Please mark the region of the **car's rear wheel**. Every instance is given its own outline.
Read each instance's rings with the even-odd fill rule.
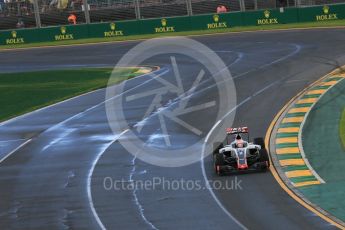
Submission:
[[[268,153],[266,149],[265,142],[263,138],[254,138],[253,142],[256,146],[257,145],[261,146],[261,150],[259,152],[260,156],[259,161],[261,162],[265,162],[266,164],[266,166],[264,170],[267,170],[270,166],[270,162]]]
[[[266,163],[266,167],[265,170],[267,170],[270,166],[270,162],[268,153],[266,149],[262,149],[258,152],[260,153],[260,162],[264,162]]]
[[[253,143],[256,145],[260,145],[262,149],[265,149],[266,148],[264,139],[260,137],[261,138],[254,138]]]

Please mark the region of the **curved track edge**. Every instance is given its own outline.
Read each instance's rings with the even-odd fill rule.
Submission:
[[[79,95],[73,96],[69,98],[47,105],[29,112],[1,121],[0,122],[0,126],[2,126],[10,122],[11,122],[15,121],[19,119],[46,109],[62,104],[66,102],[71,101],[84,96],[87,95],[100,91],[104,90],[106,87],[105,85],[105,87],[89,91],[90,92],[86,92]],[[129,79],[125,80],[125,81],[139,77],[146,75],[147,75],[158,70],[160,70],[160,66],[138,66],[138,68],[150,68],[151,70],[147,72],[138,72],[139,75]],[[132,66],[127,68],[136,68]],[[137,71],[141,71],[140,69]],[[118,83],[121,84],[121,83],[122,82]]]
[[[266,133],[265,140],[265,144],[267,148],[269,154],[270,160],[271,165],[270,170],[273,176],[283,190],[292,198],[301,205],[321,218],[337,228],[345,230],[345,223],[311,202],[307,199],[294,187],[285,179],[286,177],[284,173],[280,168],[279,163],[276,163],[276,158],[272,156],[272,150],[275,150],[275,138],[273,134],[274,128],[279,124],[278,122],[282,116],[286,111],[294,102],[311,88],[332,75],[338,73],[344,66],[338,68],[322,77],[308,86],[300,92],[289,101],[285,105],[278,113],[271,122],[269,127]]]

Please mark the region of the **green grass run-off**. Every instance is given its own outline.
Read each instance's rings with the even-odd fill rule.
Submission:
[[[340,128],[340,136],[342,143],[342,145],[345,151],[345,109],[344,107],[340,121],[339,130]]]
[[[90,91],[105,87],[107,84],[112,72],[112,68],[87,68],[83,69],[61,70],[17,73],[0,73],[0,122],[11,118],[49,105]],[[138,68],[123,68],[119,69],[115,69],[114,73],[116,77],[112,83],[115,84],[127,79],[138,75],[136,72]]]

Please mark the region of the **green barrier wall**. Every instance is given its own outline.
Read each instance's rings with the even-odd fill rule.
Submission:
[[[41,41],[59,41],[74,40],[78,39],[89,38],[88,25],[84,24],[86,25],[75,25],[77,26],[70,25],[66,26],[54,27],[45,28],[40,30],[40,35]]]
[[[242,26],[247,26],[266,25],[321,21],[345,19],[345,4],[339,4],[337,5],[327,5],[314,7],[296,8],[266,10],[243,12],[233,12],[221,14],[213,14],[155,19],[124,21],[105,23],[88,24],[78,25],[69,25],[57,27],[50,27],[38,29],[24,29],[8,31],[0,31],[0,45],[13,45],[40,42],[59,41],[73,40],[87,38],[99,38],[146,34],[151,34],[170,33],[183,31],[200,30],[208,30],[221,29]]]
[[[188,31],[192,29],[190,21],[190,17],[174,17],[172,18],[153,19],[149,20],[141,20],[139,21],[140,29],[140,33],[143,34],[153,34],[162,33],[173,32]]]
[[[88,25],[88,27],[89,37],[93,38],[110,37],[115,37],[133,35],[140,34],[140,32],[139,21],[122,21],[118,22],[104,23],[96,24],[92,24]]]
[[[345,19],[345,4],[341,4],[339,5],[328,5],[316,7],[309,7],[298,9],[299,13],[299,20],[300,22],[319,21],[336,20],[341,19]]]
[[[283,8],[281,12],[279,9],[271,10],[253,11],[255,12],[245,13],[243,15],[244,25],[252,26],[257,25],[268,25],[279,24],[294,23],[298,22],[298,10],[294,8],[285,9]]]
[[[20,29],[22,30],[4,31],[0,31],[0,45],[10,45],[23,44],[30,43],[39,42],[41,41],[39,35],[39,29]]]
[[[243,26],[242,13],[240,12],[236,12],[232,13],[221,14],[205,15],[201,15],[190,17],[191,21],[190,20],[192,30],[210,30],[227,28],[237,26]]]

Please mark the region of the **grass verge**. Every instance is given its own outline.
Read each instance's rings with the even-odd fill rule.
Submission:
[[[340,122],[340,136],[342,144],[342,145],[345,151],[345,108],[342,113],[341,119]]]
[[[0,122],[22,114],[47,106],[90,91],[105,87],[107,84],[113,69],[109,68],[85,68],[83,69],[61,70],[18,73],[4,73],[0,74],[0,109]],[[123,68],[114,70],[118,77],[114,79],[113,85],[127,79],[138,75],[137,68]]]
[[[184,32],[178,32],[159,34],[136,35],[128,36],[122,36],[111,38],[94,38],[74,40],[54,42],[47,42],[26,44],[16,45],[4,45],[0,46],[0,50],[20,48],[26,48],[46,46],[72,45],[79,44],[97,43],[106,42],[133,40],[147,39],[159,37],[176,36],[192,36],[210,34],[216,34],[234,32],[264,31],[268,30],[291,29],[314,28],[320,27],[324,28],[331,27],[340,27],[345,26],[345,20],[336,20],[332,21],[310,22],[302,23],[280,24],[271,25],[255,26],[251,26],[235,27],[223,29],[205,30],[190,31]]]

